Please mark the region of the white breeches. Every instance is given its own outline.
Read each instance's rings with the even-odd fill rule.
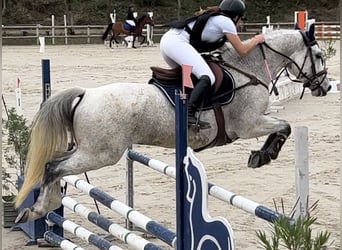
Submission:
[[[127,23],[132,26],[136,26],[135,22],[132,20],[126,20]]]
[[[206,62],[197,50],[190,44],[189,39],[189,34],[185,30],[177,29],[171,29],[163,35],[160,42],[160,49],[162,56],[167,64],[172,68],[175,68],[183,64],[190,65],[192,66],[192,73],[198,78],[206,74],[210,79],[212,86],[215,81],[215,76]]]

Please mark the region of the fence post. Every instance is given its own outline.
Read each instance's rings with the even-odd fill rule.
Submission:
[[[36,27],[36,33],[37,41],[37,45],[39,45],[39,28],[40,24],[37,24]]]
[[[308,203],[309,191],[309,183],[308,160],[308,127],[296,127],[295,130],[295,169],[296,177],[295,175],[296,185],[296,195],[297,201],[295,218],[299,218],[297,217],[304,218],[307,214]]]
[[[127,155],[126,164],[126,205],[127,205],[132,208],[134,207],[134,177],[133,166],[133,162]],[[125,224],[126,222],[126,229],[130,230],[132,231],[134,227],[133,228],[133,223],[126,219]],[[128,150],[132,149],[132,145],[131,145],[126,149]]]
[[[90,28],[88,24],[87,29],[87,43],[90,44]]]
[[[52,41],[52,45],[56,44],[55,43],[55,16],[53,15],[51,16],[52,24],[51,31]]]
[[[50,72],[50,60],[48,59],[42,59],[42,79],[43,97],[43,102],[44,102],[50,97],[51,93],[51,89]]]
[[[186,196],[184,184],[187,180],[186,179],[184,168],[184,157],[186,156],[187,144],[187,97],[185,93],[179,92],[176,95],[175,130],[175,137],[176,159],[176,218],[177,240],[177,250],[185,250],[185,248],[188,244],[189,238],[187,237],[189,233],[188,230],[188,225],[185,223],[190,220],[187,213],[186,215],[185,209],[184,200]]]
[[[64,26],[65,40],[65,45],[69,44],[68,43],[67,34],[67,24],[66,15],[64,15]]]

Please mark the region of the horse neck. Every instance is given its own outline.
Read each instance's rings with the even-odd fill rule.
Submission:
[[[146,17],[142,18],[138,21],[136,28],[136,32],[137,31],[141,32],[145,24],[147,23],[146,18]]]
[[[265,40],[270,47],[279,52],[289,57],[297,51],[302,50],[304,51],[305,46],[303,40],[302,35],[297,31],[299,30],[280,30],[269,33],[265,36]],[[268,51],[269,56],[272,56],[272,54],[276,54],[274,56],[278,57],[277,53],[271,52],[273,51]]]
[[[274,52],[262,45],[265,52],[265,58],[264,58],[261,51],[260,46],[255,47],[249,54],[242,58],[238,55],[234,49],[230,45],[224,52],[222,56],[224,60],[243,71],[247,73],[251,74],[255,76],[260,80],[266,83],[270,81],[269,76],[265,63],[265,59],[269,67],[273,78],[274,78],[277,73],[290,61],[284,57],[279,54]],[[270,47],[283,54],[289,57],[299,49],[303,47],[303,41],[301,36],[298,31],[291,30],[278,30],[265,35],[265,40]],[[242,85],[246,82],[241,82],[237,85]]]

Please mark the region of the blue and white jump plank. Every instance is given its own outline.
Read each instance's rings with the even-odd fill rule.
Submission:
[[[276,220],[285,215],[281,214],[255,202],[236,194],[229,191],[219,186],[212,184],[208,182],[208,194],[216,198],[234,206],[239,208],[260,218],[273,223]],[[176,169],[173,167],[165,163],[155,159],[150,158],[131,149],[127,151],[127,157],[129,160],[136,161],[169,177],[176,178]]]
[[[85,249],[77,245],[55,233],[51,231],[46,231],[44,234],[44,239],[48,242],[64,250],[85,250]]]
[[[123,250],[123,249],[117,246],[112,245],[110,242],[103,238],[95,234],[75,223],[69,220],[68,220],[54,212],[49,212],[46,217],[47,221],[48,219],[48,224],[53,223],[72,233],[77,236],[86,241],[92,244],[98,248],[102,250]]]
[[[82,216],[89,221],[103,229],[122,241],[129,245],[132,249],[141,250],[161,250],[163,249],[141,237],[137,235],[123,227],[119,225],[114,223],[105,217],[91,210],[70,197],[63,197],[62,203],[65,207]]]
[[[107,207],[116,212],[147,232],[153,235],[163,241],[170,246],[175,248],[176,244],[176,234],[157,222],[137,211],[123,203],[113,197],[90,184],[76,176],[66,176],[62,179],[76,188],[87,194],[92,198],[100,202]]]

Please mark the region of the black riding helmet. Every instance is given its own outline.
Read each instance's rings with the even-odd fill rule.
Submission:
[[[226,14],[232,18],[238,17],[244,19],[245,9],[245,3],[241,0],[224,0],[220,3],[219,7],[222,12]]]

